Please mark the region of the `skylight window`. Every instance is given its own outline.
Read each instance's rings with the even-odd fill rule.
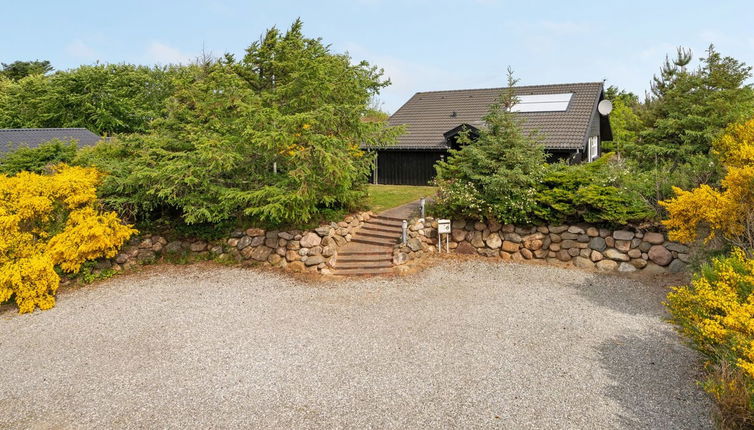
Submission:
[[[517,95],[518,101],[511,109],[512,112],[551,112],[566,111],[573,93],[562,93],[560,94],[526,95],[518,96]]]

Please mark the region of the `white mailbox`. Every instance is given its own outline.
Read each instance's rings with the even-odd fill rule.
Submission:
[[[449,236],[451,232],[451,221],[447,219],[438,219],[438,252],[442,252],[442,235],[445,234],[446,242],[446,253],[449,253]]]

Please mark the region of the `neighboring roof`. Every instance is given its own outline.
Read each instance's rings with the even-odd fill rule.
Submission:
[[[79,147],[86,146],[91,146],[103,139],[86,128],[26,128],[24,129],[0,129],[0,156],[12,151],[19,147],[24,146],[33,148],[50,141],[56,139],[67,142],[75,139]]]
[[[483,127],[482,117],[488,112],[490,106],[506,88],[476,89],[418,92],[390,117],[388,123],[393,126],[406,124],[406,132],[398,138],[396,146],[388,148],[405,149],[444,149],[448,147],[443,134],[462,124],[468,124],[477,127]],[[536,130],[545,147],[549,149],[578,149],[584,147],[592,118],[596,114],[596,106],[603,96],[603,82],[579,83],[514,87],[515,95],[532,95],[573,93],[566,111],[546,112],[520,112],[515,115],[522,117],[522,128],[527,132]]]

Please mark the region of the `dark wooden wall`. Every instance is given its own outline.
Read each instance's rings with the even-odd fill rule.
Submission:
[[[379,150],[377,158],[377,183],[388,185],[427,185],[436,175],[434,164],[442,158],[446,159],[448,155],[447,151],[421,151],[399,150]],[[567,150],[565,151],[547,151],[547,163],[553,163],[559,161],[565,161],[572,164],[583,162],[582,154]],[[373,173],[370,178],[371,183],[376,182]]]
[[[420,151],[398,150],[382,150],[378,152],[377,163],[377,183],[389,185],[427,185],[430,180],[434,178],[436,172],[434,167],[435,163],[443,157],[447,157],[447,151]],[[374,174],[370,180],[374,182]]]

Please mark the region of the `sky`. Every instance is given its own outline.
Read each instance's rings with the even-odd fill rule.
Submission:
[[[297,17],[303,19],[305,36],[322,38],[334,52],[350,54],[354,61],[366,60],[384,69],[392,84],[378,95],[382,109],[392,113],[416,92],[437,90],[504,86],[507,66],[512,67],[520,85],[603,81],[643,96],[667,54],[673,54],[677,46],[692,48],[696,63],[711,42],[723,53],[754,66],[754,1],[546,1],[466,0],[444,1],[414,0],[295,1],[285,0],[253,1],[210,0],[161,1],[0,0],[4,16],[0,32],[0,62],[39,59],[50,60],[55,69],[63,70],[83,64],[108,63],[166,64],[192,61],[203,51],[218,55],[228,52],[239,55],[269,27],[287,28]]]

